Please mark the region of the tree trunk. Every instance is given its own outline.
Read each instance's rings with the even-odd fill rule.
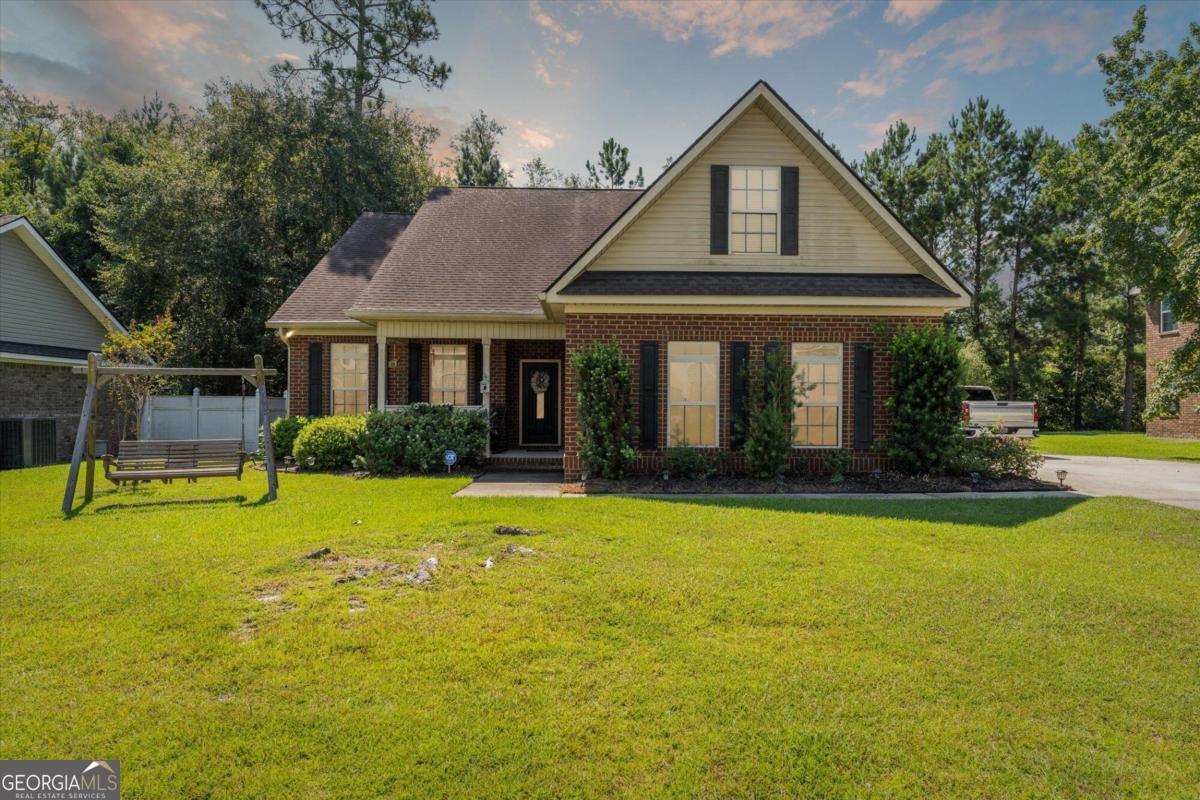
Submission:
[[[1124,347],[1124,374],[1122,420],[1122,431],[1132,431],[1133,425],[1134,385],[1134,363],[1137,333],[1134,320],[1135,304],[1135,297],[1127,286],[1125,294],[1125,317],[1123,321]]]
[[[1082,412],[1083,384],[1085,364],[1086,348],[1090,325],[1088,321],[1089,313],[1086,291],[1082,296],[1082,308],[1084,312],[1081,317],[1076,346],[1074,373],[1072,407],[1072,430],[1083,430]]]
[[[1008,366],[1009,378],[1007,399],[1011,401],[1015,399],[1017,391],[1016,342],[1017,337],[1020,283],[1021,271],[1021,249],[1019,244],[1015,247],[1010,307],[1008,337]]]
[[[365,0],[357,0],[358,15],[357,34],[355,53],[354,102],[355,113],[361,118],[363,114],[364,96],[365,53],[365,33],[368,22]]]

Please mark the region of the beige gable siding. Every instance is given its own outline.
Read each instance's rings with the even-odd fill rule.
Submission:
[[[99,322],[19,237],[15,232],[0,233],[0,341],[6,341],[92,350],[98,350],[106,331]]]
[[[759,107],[753,105],[671,186],[601,254],[589,269],[701,269],[810,270],[816,272],[845,272],[916,273],[914,265],[873,225]],[[710,166],[714,164],[737,166],[795,166],[799,168],[799,255],[709,255],[709,196]]]

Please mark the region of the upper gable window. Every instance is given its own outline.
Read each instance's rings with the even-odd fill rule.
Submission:
[[[729,253],[774,254],[778,252],[779,172],[778,167],[730,167],[730,232]]]

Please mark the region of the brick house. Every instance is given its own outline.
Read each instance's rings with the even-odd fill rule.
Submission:
[[[86,366],[86,353],[98,351],[108,331],[125,329],[60,257],[26,218],[18,215],[0,216],[0,468],[47,464],[70,457],[85,391],[86,378],[72,373],[72,366]],[[109,415],[101,414],[102,425]]]
[[[1169,357],[1171,353],[1197,331],[1198,323],[1179,321],[1166,301],[1148,303],[1146,323],[1146,386],[1149,393],[1157,374],[1155,366]],[[1178,416],[1172,418],[1148,420],[1146,424],[1147,434],[1153,437],[1200,439],[1200,394],[1185,397],[1181,404]]]
[[[860,471],[879,463],[869,448],[890,429],[884,402],[891,389],[880,325],[937,324],[946,312],[969,304],[969,293],[772,88],[761,80],[742,96],[645,190],[454,188],[434,190],[415,215],[365,213],[267,322],[287,343],[292,414],[355,413],[417,401],[488,407],[500,424],[492,441],[493,461],[561,463],[568,479],[581,473],[570,352],[588,342],[616,340],[633,364],[641,469],[658,470],[663,448],[678,444],[736,450],[746,365],[759,362],[770,348],[783,348],[813,388],[794,419],[795,459],[819,458],[830,449],[849,448]]]

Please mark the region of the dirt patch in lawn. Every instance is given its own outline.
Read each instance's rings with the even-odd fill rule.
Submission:
[[[1058,484],[1033,479],[1017,478],[990,479],[981,478],[977,481],[956,477],[927,478],[888,474],[878,476],[852,476],[837,484],[822,478],[783,478],[776,480],[764,480],[731,476],[716,476],[704,479],[686,480],[666,480],[653,476],[643,476],[614,481],[593,479],[580,483],[564,484],[563,491],[569,493],[604,494],[813,494],[836,493],[849,495],[871,493],[953,493],[1027,491],[1055,491],[1061,488]]]

